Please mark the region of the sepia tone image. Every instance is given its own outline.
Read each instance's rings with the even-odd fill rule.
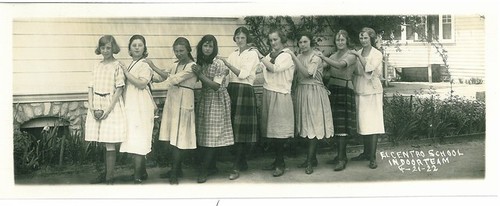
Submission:
[[[142,3],[137,5],[103,4],[67,4],[37,5],[41,9],[56,11],[59,5],[80,11],[81,15],[14,15],[10,20],[11,31],[6,36],[12,39],[11,103],[5,106],[12,109],[7,134],[12,134],[7,153],[11,154],[11,165],[6,169],[12,176],[8,181],[17,193],[53,187],[63,192],[34,192],[29,197],[60,197],[68,192],[69,197],[89,197],[71,192],[75,186],[101,198],[99,191],[120,190],[128,193],[112,193],[109,197],[209,198],[214,197],[313,197],[358,196],[353,191],[359,190],[364,196],[397,196],[409,194],[400,191],[387,195],[380,190],[363,189],[388,185],[392,188],[411,186],[437,185],[432,192],[436,195],[484,195],[487,190],[434,191],[465,182],[474,187],[489,184],[487,173],[486,91],[488,19],[487,13],[442,11],[429,14],[370,14],[323,12],[316,14],[298,12],[262,14],[262,11],[240,15],[230,12],[218,15],[213,11],[196,15],[157,15],[162,9],[179,12],[187,5]],[[102,6],[151,11],[152,15],[100,14]],[[301,189],[324,188],[334,187],[337,194],[319,194],[300,193]],[[211,9],[243,5],[207,5]],[[170,191],[172,196],[156,193],[158,188]],[[138,188],[153,192],[147,194],[134,192]],[[89,15],[84,15],[87,8],[94,11]]]

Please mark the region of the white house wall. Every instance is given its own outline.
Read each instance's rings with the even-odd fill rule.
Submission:
[[[92,66],[103,57],[94,53],[98,40],[102,35],[109,34],[115,37],[121,49],[120,53],[114,56],[127,65],[131,59],[128,55],[128,39],[135,34],[142,34],[146,39],[150,58],[161,68],[169,68],[175,59],[172,49],[172,44],[177,37],[184,35],[190,42],[195,56],[196,45],[203,35],[210,34],[216,36],[219,44],[219,54],[226,57],[235,47],[232,37],[234,30],[240,25],[237,18],[108,18],[98,19],[74,18],[46,19],[36,18],[34,19],[14,19],[13,26],[13,88],[14,100],[19,96],[47,95],[86,94],[88,82],[90,81]],[[161,89],[162,84],[155,84],[154,88]]]
[[[450,73],[453,79],[459,79],[480,78],[484,79],[485,75],[485,30],[484,19],[479,15],[463,15],[459,16],[454,16],[455,26],[455,43],[443,43],[444,48],[448,51],[448,62],[450,69]],[[388,52],[390,53],[389,62],[391,66],[403,68],[406,67],[426,67],[430,64],[443,64],[442,60],[434,47],[426,43],[408,43],[402,42],[400,48],[402,52],[397,52],[394,46],[388,47]]]

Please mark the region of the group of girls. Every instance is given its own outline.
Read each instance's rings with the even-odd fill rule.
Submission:
[[[133,60],[127,67],[113,57],[121,50],[112,35],[106,35],[100,38],[95,53],[104,57],[94,68],[92,81],[89,87],[89,109],[86,122],[86,140],[105,143],[105,172],[98,177],[97,182],[113,183],[116,151],[120,143],[119,151],[134,155],[134,183],[139,184],[148,178],[145,165],[145,156],[150,152],[156,105],[151,94],[151,83],[163,81],[168,90],[161,121],[159,139],[171,144],[173,161],[171,170],[159,176],[168,179],[171,184],[178,184],[179,178],[183,176],[181,165],[185,150],[198,149],[201,159],[197,182],[202,183],[207,181],[208,176],[217,172],[215,163],[216,149],[220,147],[234,146],[235,155],[229,179],[234,180],[240,176],[240,172],[248,169],[246,156],[248,144],[257,141],[258,123],[255,93],[253,87],[257,69],[261,64],[264,79],[260,128],[261,136],[267,138],[272,142],[275,154],[274,162],[262,169],[271,171],[275,178],[285,173],[284,144],[289,137],[300,136],[307,139],[309,144],[306,162],[299,165],[308,174],[313,173],[313,167],[317,166],[316,149],[318,140],[338,136],[339,142],[338,155],[333,161],[336,171],[344,170],[347,162],[346,149],[346,137],[355,133],[366,135],[364,152],[352,160],[370,160],[369,167],[376,168],[375,154],[377,138],[375,134],[383,133],[382,104],[382,89],[379,79],[382,56],[373,46],[376,33],[371,29],[365,29],[359,34],[363,49],[359,51],[348,50],[349,36],[342,29],[335,37],[336,53],[328,57],[313,49],[315,44],[311,33],[300,34],[297,40],[300,52],[297,56],[286,47],[287,39],[283,31],[271,30],[268,37],[272,50],[266,57],[249,44],[252,40],[248,29],[240,26],[234,33],[233,39],[238,48],[225,59],[218,57],[218,40],[212,35],[204,35],[196,47],[196,60],[191,54],[191,45],[185,37],[179,37],[174,41],[173,48],[177,60],[171,69],[160,69],[149,59],[145,37],[136,34],[130,38],[128,51]],[[198,80],[202,83],[201,98],[196,109],[193,90]],[[324,62],[330,66],[330,70],[324,70]],[[292,90],[293,81],[297,87]]]

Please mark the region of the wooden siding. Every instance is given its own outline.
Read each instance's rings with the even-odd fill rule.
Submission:
[[[121,49],[120,53],[114,56],[127,65],[131,59],[127,52],[128,40],[133,34],[142,34],[146,39],[150,58],[161,68],[169,68],[175,60],[175,56],[172,50],[172,45],[175,39],[180,36],[186,37],[190,42],[195,56],[196,45],[203,35],[212,34],[217,37],[219,45],[219,55],[225,57],[236,48],[232,38],[234,30],[241,25],[239,18],[101,18],[65,18],[59,19],[38,18],[34,19],[14,19],[13,24],[13,89],[14,99],[30,96],[38,98],[42,95],[52,95],[58,98],[64,97],[64,94],[74,94],[79,93],[86,99],[87,86],[91,76],[92,66],[102,58],[94,53],[98,40],[102,35],[109,34],[115,37]],[[155,84],[153,89],[160,90],[164,89],[162,84]]]
[[[455,34],[455,41],[452,43],[443,43],[444,48],[448,51],[448,62],[450,69],[450,73],[453,79],[485,78],[485,21],[478,15],[461,15],[459,16],[454,16]],[[389,64],[395,67],[426,67],[430,64],[443,64],[442,60],[434,47],[426,43],[402,43],[401,48],[402,52],[397,52],[394,47],[389,47],[388,52],[390,53]]]

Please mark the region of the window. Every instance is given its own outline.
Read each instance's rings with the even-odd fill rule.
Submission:
[[[422,16],[414,17],[410,20],[408,20],[403,24],[402,28],[401,39],[405,39],[410,42],[420,42],[429,40],[436,39],[443,43],[450,42],[454,42],[454,33],[453,20],[452,15],[430,15],[428,16]]]

